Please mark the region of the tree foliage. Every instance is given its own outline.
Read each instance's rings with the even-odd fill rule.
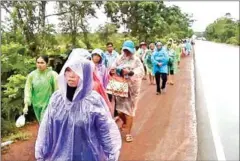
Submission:
[[[148,42],[153,41],[164,37],[171,33],[171,34],[175,33],[175,38],[178,39],[187,37],[192,35],[193,31],[189,28],[193,21],[190,16],[181,12],[180,8],[176,6],[166,7],[163,1],[147,2],[137,2],[130,1],[126,2],[122,1],[114,2],[110,1],[105,4],[105,10],[107,15],[112,21],[114,23],[118,25],[124,25],[127,32],[130,32],[131,36],[138,37],[139,41],[143,40]]]
[[[54,14],[46,15],[46,8],[50,2],[44,1],[1,1],[1,9],[8,13],[8,18],[2,20],[1,27],[2,44],[1,49],[2,53],[1,58],[2,69],[1,78],[2,83],[1,87],[2,91],[1,110],[2,114],[1,118],[2,124],[2,135],[6,135],[10,133],[16,118],[22,112],[23,104],[23,92],[27,74],[35,69],[35,60],[36,56],[44,54],[52,56],[66,56],[70,49],[74,47],[86,48],[87,49],[100,48],[105,49],[107,41],[113,42],[115,48],[119,53],[123,42],[128,39],[132,40],[137,44],[143,40],[148,42],[160,40],[165,43],[169,38],[179,39],[191,36],[192,32],[190,28],[192,21],[190,16],[184,13],[176,6],[168,7],[161,1],[152,2],[116,1],[109,1],[105,2],[95,1],[90,2],[84,1],[69,1],[55,2]],[[112,21],[99,27],[94,33],[90,33],[91,26],[88,22],[88,18],[97,17],[96,10],[100,8],[104,9],[107,17]],[[58,27],[53,25],[45,20],[52,16],[56,16],[59,21]],[[126,32],[122,33],[118,32],[123,26]],[[60,28],[60,32],[56,29],[56,27]]]
[[[239,38],[239,32],[240,22],[233,19],[232,19],[230,14],[228,13],[223,17],[219,18],[212,23],[208,25],[205,31],[205,36],[208,40],[213,41],[225,43],[231,44],[240,45]]]

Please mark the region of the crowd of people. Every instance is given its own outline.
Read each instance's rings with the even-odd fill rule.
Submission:
[[[139,47],[135,46],[134,42],[130,40],[124,41],[120,54],[115,50],[112,42],[106,44],[106,52],[100,49],[95,49],[91,52],[85,49],[77,48],[72,50],[67,59],[59,74],[58,74],[48,66],[48,57],[44,56],[40,56],[36,59],[37,69],[30,73],[27,78],[24,94],[24,105],[23,113],[27,115],[29,106],[32,106],[36,117],[40,125],[35,147],[35,156],[37,160],[90,160],[118,160],[122,143],[121,132],[126,142],[133,142],[133,137],[131,131],[133,124],[133,119],[136,113],[138,100],[142,81],[149,79],[149,85],[156,85],[156,94],[166,93],[166,89],[167,83],[174,86],[174,76],[179,68],[181,57],[190,55],[192,49],[192,45],[188,39],[183,41],[173,41],[171,38],[164,46],[161,42],[151,43],[141,42]],[[118,120],[124,122],[120,128],[117,124]]]

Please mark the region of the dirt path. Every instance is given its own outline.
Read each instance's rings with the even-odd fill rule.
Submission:
[[[143,81],[142,91],[136,116],[134,120],[134,126],[132,131],[134,138],[134,142],[130,143],[123,143],[123,145],[120,160],[191,160],[191,161],[196,159],[197,149],[196,135],[195,110],[192,105],[192,93],[193,89],[192,86],[193,79],[191,74],[193,69],[192,66],[192,57],[188,57],[183,59],[182,60],[180,70],[176,75],[175,86],[167,86],[167,93],[159,96],[155,95],[155,86],[150,86],[147,81]],[[34,161],[34,147],[38,125],[34,124],[27,127],[26,129],[33,134],[32,138],[28,141],[18,142],[11,145],[9,150],[6,154],[2,154],[2,161]]]
[[[33,161],[35,160],[34,153],[34,149],[35,141],[37,136],[38,128],[39,127],[37,122],[35,122],[31,124],[26,126],[26,127],[22,129],[22,131],[31,133],[33,135],[28,139],[30,140],[24,141],[19,141],[14,143],[9,146],[9,148],[6,153],[2,153],[1,156],[1,160],[4,161]]]

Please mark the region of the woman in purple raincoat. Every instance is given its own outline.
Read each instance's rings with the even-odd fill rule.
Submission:
[[[121,144],[121,138],[119,130],[111,115],[107,105],[101,96],[97,92],[92,90],[93,86],[93,68],[90,61],[84,59],[82,60],[70,60],[66,62],[58,78],[59,90],[53,94],[40,126],[35,148],[35,156],[38,161],[42,160],[47,161],[104,161],[106,160],[117,161],[120,153]]]
[[[109,78],[107,69],[102,61],[103,59],[103,51],[100,49],[94,49],[92,52],[92,60],[96,67],[96,69],[97,73],[96,73],[98,78],[105,89],[106,89],[107,85],[109,81]]]

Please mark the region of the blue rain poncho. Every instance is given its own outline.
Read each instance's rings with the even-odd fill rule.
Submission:
[[[86,60],[68,60],[64,66],[58,78],[59,90],[52,95],[49,105],[46,111],[39,129],[39,131],[35,147],[35,156],[38,161],[42,160],[47,161],[103,161],[108,160],[113,161],[117,161],[119,156],[122,143],[120,132],[115,122],[112,118],[107,105],[102,97],[96,92],[92,90],[93,74],[93,68],[90,61]],[[71,68],[76,73],[79,75],[80,79],[78,86],[74,94],[72,101],[69,101],[66,96],[67,90],[67,83],[64,74],[67,67]]]
[[[159,51],[158,48],[152,55],[151,59],[153,64],[153,73],[155,76],[156,72],[163,73],[168,73],[168,64],[169,58],[165,48],[162,47]],[[162,63],[162,66],[159,66],[158,63]]]

